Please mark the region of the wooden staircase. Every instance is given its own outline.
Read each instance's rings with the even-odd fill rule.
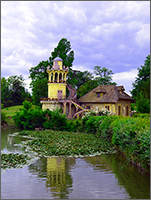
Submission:
[[[69,91],[69,95],[66,99],[66,101],[68,101],[69,103],[69,101],[73,104],[74,104],[78,111],[71,117],[69,118],[74,118],[78,116],[84,112],[87,111],[89,111],[89,109],[87,109],[81,106],[77,103],[74,101],[76,101],[77,93],[76,89],[74,88],[69,84],[67,84],[67,87]]]
[[[69,84],[67,84],[67,87],[69,91],[69,96],[66,98],[69,100],[76,100],[77,94],[76,89],[74,88]]]

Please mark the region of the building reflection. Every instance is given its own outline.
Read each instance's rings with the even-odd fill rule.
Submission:
[[[51,196],[55,197],[62,192],[63,187],[66,185],[65,170],[65,159],[61,157],[51,157],[47,158],[47,176],[46,187],[50,187],[51,188],[51,192],[53,195]]]
[[[58,198],[63,199],[68,198],[68,194],[72,191],[72,187],[73,181],[72,177],[70,173],[70,169],[75,165],[75,158],[63,157],[48,157],[46,158],[42,158],[38,160],[34,164],[30,165],[29,169],[32,174],[37,175],[42,178],[42,177],[45,178],[46,182],[45,185],[47,189],[47,192],[51,191],[51,197],[54,198]]]

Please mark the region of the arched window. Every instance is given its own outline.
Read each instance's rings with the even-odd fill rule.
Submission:
[[[62,73],[60,73],[59,76],[59,81],[63,80],[62,79]]]
[[[55,80],[57,83],[58,77],[58,73],[55,73]]]

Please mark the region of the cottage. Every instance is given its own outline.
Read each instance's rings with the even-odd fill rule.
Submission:
[[[86,94],[80,98],[79,97],[78,101],[82,107],[86,107],[90,109],[100,110],[103,108],[105,108],[110,111],[116,115],[118,115],[129,116],[131,111],[131,103],[134,103],[134,99],[131,97],[126,93],[123,91],[125,90],[123,86],[107,85],[99,85],[99,86],[95,88],[91,91]]]

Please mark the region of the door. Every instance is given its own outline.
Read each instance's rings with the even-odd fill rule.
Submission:
[[[62,99],[62,90],[58,90],[58,96],[57,94],[58,98],[58,99]]]

